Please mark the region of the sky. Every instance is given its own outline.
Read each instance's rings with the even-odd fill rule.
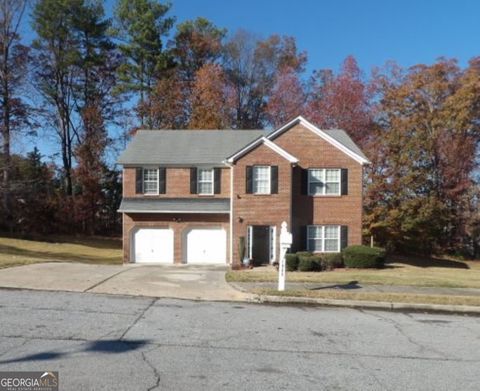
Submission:
[[[175,16],[178,22],[202,16],[232,33],[241,28],[264,37],[274,34],[289,35],[296,38],[299,50],[308,52],[307,75],[316,69],[337,69],[347,55],[354,55],[366,76],[373,67],[380,66],[393,59],[404,67],[420,63],[431,63],[441,56],[458,58],[460,65],[465,66],[470,58],[480,54],[480,1],[468,0],[402,0],[347,0],[343,1],[309,0],[171,0],[172,5],[170,15]],[[56,145],[44,137],[33,141],[47,157],[54,155]],[[31,30],[29,21],[25,20],[22,33],[28,42],[34,35]],[[116,0],[105,0],[106,13],[111,15]],[[19,143],[19,153],[33,149],[32,143]]]
[[[380,66],[389,60],[396,60],[400,65],[408,66],[420,63],[431,63],[440,56],[457,57],[462,65],[466,64],[469,58],[480,54],[480,1],[454,0],[356,0],[332,1],[316,0],[172,0],[171,14],[177,16],[178,21],[204,16],[219,26],[227,28],[231,32],[241,28],[266,36],[276,33],[294,36],[300,49],[308,52],[309,61],[308,70],[324,68],[336,69],[345,57],[351,54],[355,56],[363,70],[368,73],[372,66]]]

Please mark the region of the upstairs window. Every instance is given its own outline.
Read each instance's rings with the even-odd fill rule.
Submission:
[[[159,194],[159,173],[157,168],[143,168],[143,193],[146,195],[155,195]]]
[[[271,173],[270,166],[254,166],[253,169],[253,190],[252,188],[254,194],[270,194],[270,190],[271,188],[270,184],[271,178]]]
[[[341,169],[308,169],[308,194],[316,196],[335,195],[341,195]]]
[[[214,169],[207,169],[199,168],[197,172],[197,179],[198,195],[214,195]]]

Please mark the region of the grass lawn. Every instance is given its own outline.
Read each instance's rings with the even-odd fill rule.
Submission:
[[[5,237],[0,237],[0,268],[43,262],[57,261],[70,262],[98,263],[105,264],[122,264],[122,244],[121,240],[114,239],[92,238],[60,236],[52,236],[41,240],[28,240]]]
[[[287,272],[287,281],[296,282],[321,283],[348,283],[354,281],[361,284],[400,285],[434,287],[469,288],[480,288],[480,261],[461,261],[445,259],[432,259],[408,257],[396,257],[382,269],[339,269],[327,272]],[[278,272],[272,268],[256,268],[251,270],[229,271],[226,276],[227,281],[234,282],[266,282],[278,280]]]
[[[296,290],[286,290],[280,293],[277,289],[256,288],[251,292],[261,295],[287,296],[330,299],[345,300],[373,301],[380,302],[412,303],[429,304],[460,305],[480,306],[480,297],[476,296],[427,295],[423,294],[399,293],[388,293],[362,292],[356,293],[350,292],[326,290],[322,291]]]

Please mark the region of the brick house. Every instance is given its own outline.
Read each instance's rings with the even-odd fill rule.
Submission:
[[[317,252],[338,252],[348,244],[361,244],[363,166],[368,163],[367,158],[343,130],[321,130],[299,116],[294,120],[274,131],[256,130],[140,130],[117,161],[123,166],[123,199],[119,210],[123,215],[123,238],[124,262],[154,263],[209,263],[237,265],[241,262],[239,252],[240,243],[245,241],[245,252],[255,265],[276,262],[279,251],[280,224],[285,220],[293,235],[292,250],[309,250]]]

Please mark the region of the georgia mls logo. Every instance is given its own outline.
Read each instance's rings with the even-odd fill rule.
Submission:
[[[58,387],[59,383],[58,378],[58,372],[0,372],[0,391],[58,391]]]

